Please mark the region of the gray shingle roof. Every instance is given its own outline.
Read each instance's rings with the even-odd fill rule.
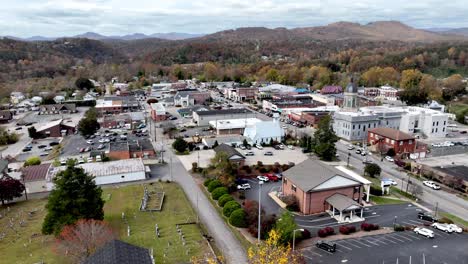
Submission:
[[[244,108],[235,108],[231,109],[215,110],[204,111],[200,111],[196,113],[200,116],[202,116],[218,115],[229,114],[237,114],[248,113],[252,113],[252,112]]]
[[[356,207],[361,207],[357,202],[346,196],[342,194],[338,193],[335,194],[327,198],[326,201],[327,202],[335,208],[341,211],[348,209],[352,209]]]
[[[236,155],[242,157],[242,159],[245,159],[245,157],[239,152],[234,148],[233,147],[226,144],[221,144],[213,149],[217,153],[221,152],[225,152],[228,156],[228,158],[230,158]]]
[[[342,177],[356,182],[356,186],[360,184],[354,179],[345,175],[340,171],[331,166],[327,165],[320,161],[315,159],[308,159],[283,172],[284,177],[290,180],[302,190],[306,192],[312,191],[316,187],[325,182],[338,175]]]
[[[113,240],[100,249],[94,254],[85,260],[84,264],[136,264],[134,263],[143,264],[152,264],[153,262],[150,256],[148,249],[132,245],[119,240]]]

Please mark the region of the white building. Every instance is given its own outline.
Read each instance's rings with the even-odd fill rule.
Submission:
[[[406,110],[406,114],[402,116],[400,130],[406,133],[413,134],[420,133],[430,138],[435,137],[445,137],[447,133],[448,118],[448,114],[443,113],[438,111],[419,107],[409,107],[404,110]]]
[[[392,87],[388,85],[383,85],[385,86],[381,86],[378,90],[379,92],[378,99],[380,99],[390,101],[394,101],[398,100],[398,89]]]
[[[243,134],[244,131],[247,126],[252,126],[259,122],[263,121],[257,118],[245,118],[243,119],[233,119],[215,120],[209,121],[209,125],[216,130],[216,131],[218,135],[227,134]]]
[[[285,134],[283,129],[279,121],[276,118],[271,121],[264,121],[256,123],[251,126],[247,126],[244,131],[244,136],[248,138],[255,144],[259,144],[263,143],[270,144],[271,140],[281,142]]]
[[[11,92],[10,97],[10,102],[13,104],[17,104],[26,98],[24,94],[21,92]]]

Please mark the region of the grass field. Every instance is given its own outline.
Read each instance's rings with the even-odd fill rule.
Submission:
[[[465,220],[461,218],[449,213],[442,212],[439,214],[443,217],[445,217],[451,220],[455,223],[464,226],[466,228],[468,228],[468,221]]]
[[[155,188],[159,188],[165,192],[163,208],[161,212],[140,212],[139,207],[143,192],[143,185],[133,185],[122,187],[114,187],[104,188],[103,198],[106,202],[104,208],[106,221],[118,232],[121,240],[147,248],[152,248],[156,263],[175,263],[188,262],[192,256],[200,256],[209,252],[208,247],[202,236],[201,230],[196,224],[180,225],[186,241],[186,246],[183,246],[175,225],[195,221],[196,216],[181,188],[173,183],[154,183]],[[46,263],[64,263],[63,258],[54,254],[52,250],[54,241],[53,236],[42,236],[40,232],[43,219],[46,213],[44,209],[47,200],[43,199],[16,203],[10,206],[10,211],[0,221],[0,231],[6,230],[6,237],[0,241],[0,263],[35,263],[42,260]],[[18,231],[17,235],[8,225],[10,218],[14,218],[13,222],[17,222],[21,219],[25,219],[26,223],[23,228],[16,224],[14,228]],[[122,218],[122,212],[124,212],[131,230],[131,235],[127,237],[127,226]],[[155,226],[156,222],[160,230],[160,238],[155,237]],[[0,215],[6,213],[6,206],[0,208]],[[37,210],[33,216],[29,217],[27,212]],[[32,234],[38,234],[32,238]]]
[[[370,201],[378,205],[389,204],[403,204],[408,202],[404,201],[394,198],[389,198],[378,196],[370,196]]]

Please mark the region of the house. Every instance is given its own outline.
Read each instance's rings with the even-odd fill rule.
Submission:
[[[209,108],[205,106],[195,105],[196,106],[192,106],[184,108],[178,109],[177,112],[183,117],[191,118],[193,114],[193,112],[202,111],[208,111],[209,109]]]
[[[84,262],[84,264],[114,264],[118,263],[125,264],[135,263],[142,264],[153,264],[155,263],[152,255],[149,250],[141,247],[135,246],[125,242],[118,240],[112,240],[105,245],[101,248],[97,250],[94,254],[88,257]]]
[[[317,127],[319,122],[325,117],[330,115],[332,113],[329,111],[302,111],[299,120],[303,123],[310,126]]]
[[[202,92],[195,89],[187,89],[183,90],[179,90],[174,97],[174,105],[179,105],[183,107],[185,107],[198,104],[202,104],[209,100],[211,96],[209,92]]]
[[[275,99],[267,100],[263,100],[262,105],[263,110],[268,111],[275,111],[282,112],[286,109],[293,108],[312,108],[320,106],[324,106],[325,104],[313,100],[310,96],[306,95],[307,96],[282,96]]]
[[[295,197],[299,206],[300,212],[307,215],[325,212],[328,212],[339,221],[353,221],[362,219],[362,209],[361,202],[363,191],[363,184],[356,179],[347,175],[343,172],[316,159],[308,159],[283,172],[283,178],[282,189],[283,195],[291,195]]]
[[[233,144],[237,146],[240,145],[246,140],[250,143],[248,138],[240,135],[223,135],[225,136],[220,136],[213,138],[209,137],[205,137],[202,139],[202,143],[206,146],[210,148],[212,148],[216,141],[218,145],[222,144],[233,145]]]
[[[65,104],[57,104],[45,105],[41,105],[39,108],[39,115],[46,115],[61,114],[65,114],[76,113],[77,112],[75,104],[67,103]]]
[[[61,95],[56,95],[53,99],[55,103],[59,104],[64,102],[65,100],[65,96]]]
[[[230,162],[239,166],[243,166],[245,161],[245,156],[244,156],[240,153],[233,147],[223,143],[214,148],[214,151],[217,153],[221,153],[221,152],[226,154]]]
[[[343,93],[343,88],[340,86],[324,86],[320,91],[320,92],[322,95],[331,94],[339,94]]]
[[[135,97],[131,96],[107,96],[103,99],[96,100],[96,105],[95,107],[99,115],[112,114],[117,114],[125,112],[131,112],[140,110],[140,106],[138,102]]]
[[[75,133],[75,125],[72,123],[65,123],[63,119],[57,119],[59,120],[52,121],[43,125],[39,127],[35,126],[37,133],[43,137],[61,137]]]
[[[368,130],[367,142],[371,145],[370,149],[382,153],[386,153],[389,149],[393,149],[398,156],[404,158],[409,158],[410,154],[417,152],[422,154],[417,157],[421,158],[425,157],[426,147],[423,143],[418,145],[415,137],[396,129],[381,127]]]
[[[398,89],[392,87],[388,85],[384,85],[379,88],[379,93],[378,98],[383,100],[390,101],[397,101],[398,99]]]
[[[22,92],[11,92],[10,97],[10,102],[13,104],[17,104],[27,98],[25,96]]]
[[[235,87],[237,88],[233,88],[227,89],[227,98],[231,99],[235,101],[241,102],[254,100],[255,98],[256,93],[258,92],[258,88],[256,87]]]
[[[162,103],[153,103],[150,105],[151,109],[151,118],[155,121],[157,122],[166,120],[167,119],[166,110]]]
[[[123,160],[133,158],[144,158],[155,157],[156,153],[152,144],[149,139],[140,139],[132,141],[126,142],[128,141],[120,142],[111,142],[109,146],[109,152],[107,156],[113,159]]]
[[[257,117],[255,113],[245,108],[235,108],[231,109],[214,110],[204,111],[199,111],[193,112],[193,122],[199,126],[208,126],[210,121],[216,120],[233,119],[237,119],[252,118]]]
[[[35,193],[46,192],[52,190],[53,185],[48,179],[49,171],[51,167],[51,163],[44,163],[44,164],[28,166],[28,167],[21,168],[21,175],[23,181],[25,185],[26,191],[28,193]]]
[[[285,134],[284,130],[281,126],[280,122],[275,117],[273,121],[266,121],[258,122],[250,126],[247,126],[244,131],[244,136],[248,138],[255,144],[261,144],[263,143],[268,144],[272,141],[281,142]]]
[[[7,110],[4,110],[0,111],[0,123],[3,124],[8,123],[9,121],[13,119],[13,113],[11,111]]]

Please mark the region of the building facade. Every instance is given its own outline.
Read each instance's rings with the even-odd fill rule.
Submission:
[[[208,126],[210,121],[222,120],[227,119],[236,119],[253,118],[257,117],[255,113],[247,109],[243,108],[237,108],[235,109],[212,110],[204,111],[194,111],[192,117],[193,122],[199,126]]]

